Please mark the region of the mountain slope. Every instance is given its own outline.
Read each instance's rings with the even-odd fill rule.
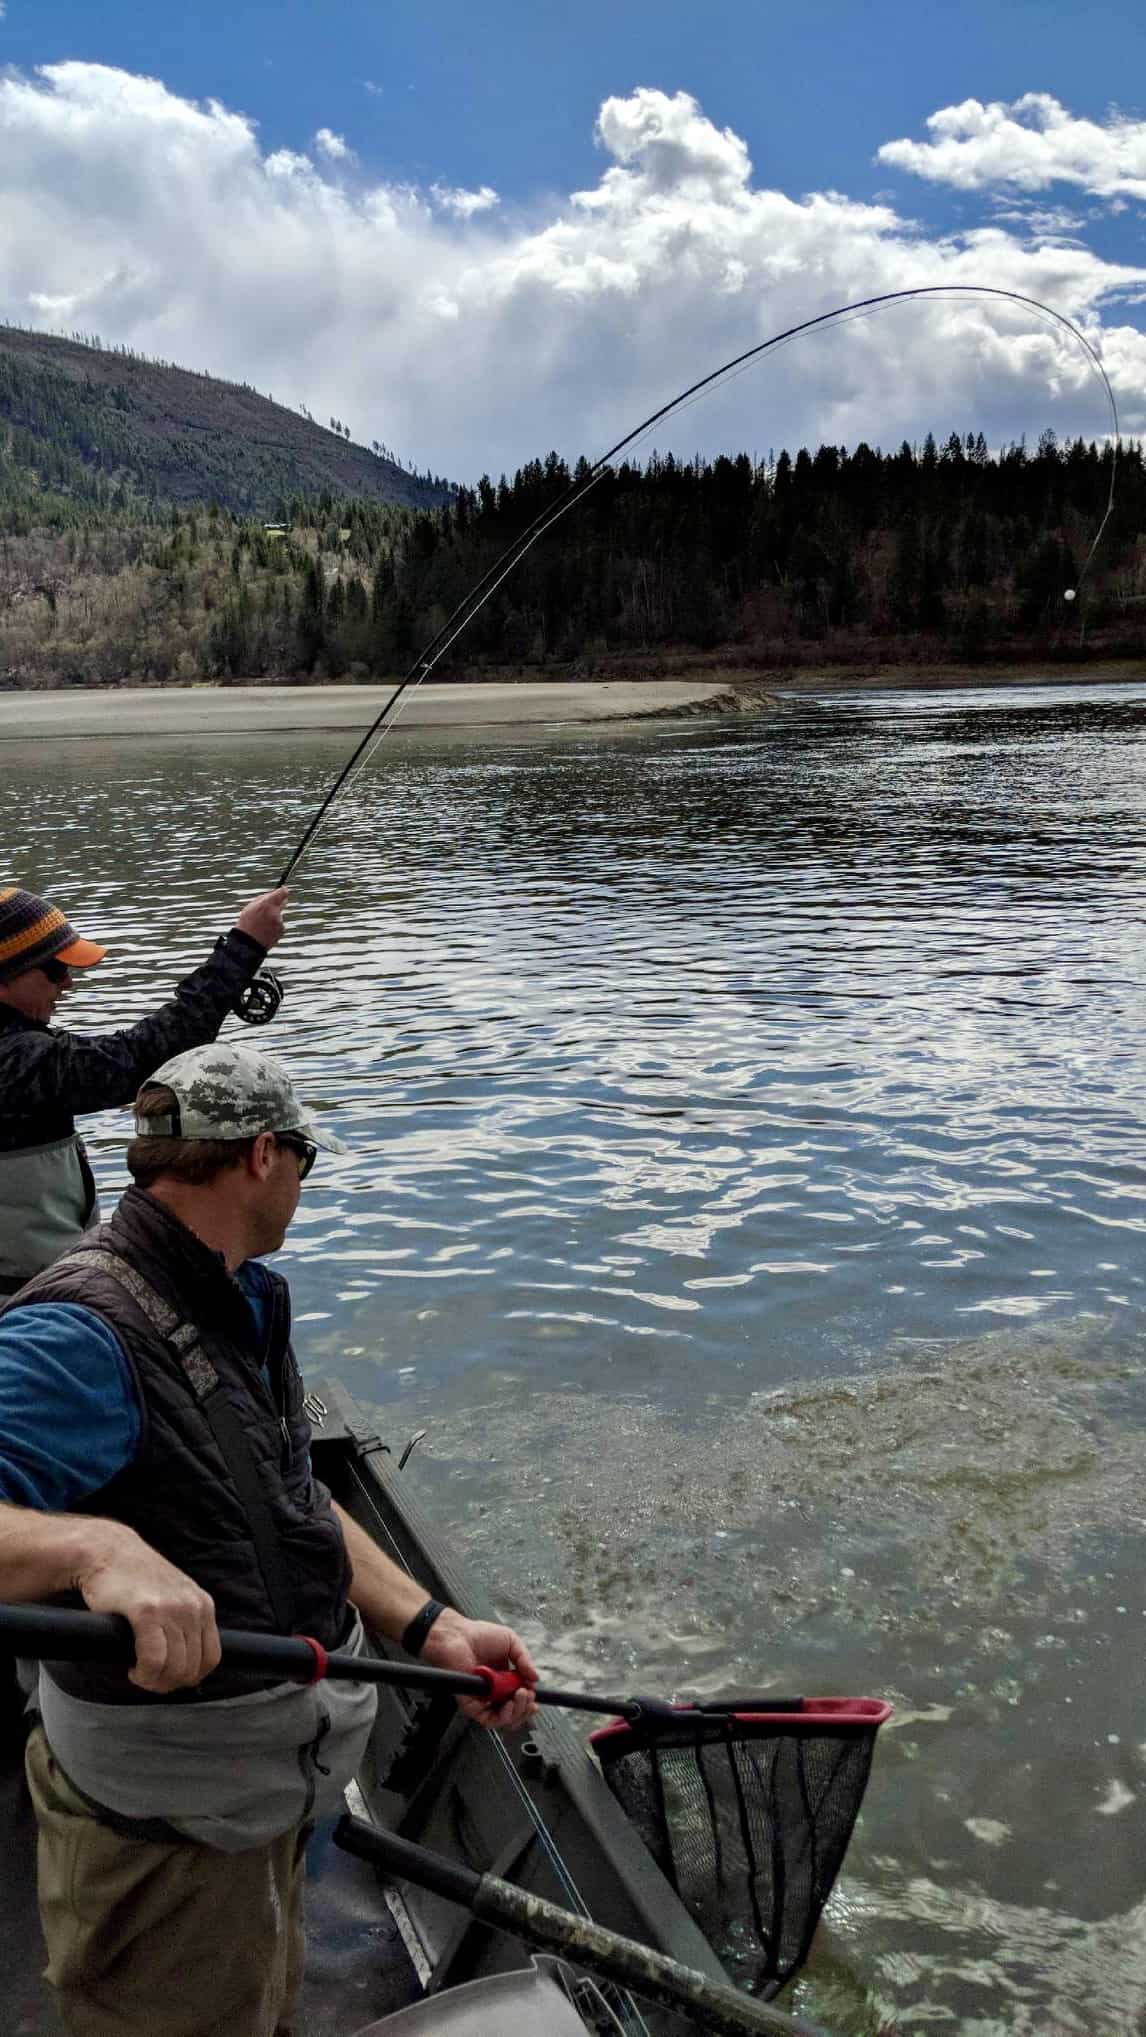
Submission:
[[[54,336],[0,325],[0,460],[9,482],[23,473],[43,488],[102,504],[131,497],[183,505],[216,503],[236,513],[278,520],[292,497],[329,494],[431,508],[447,500],[447,486],[413,473],[247,387]]]

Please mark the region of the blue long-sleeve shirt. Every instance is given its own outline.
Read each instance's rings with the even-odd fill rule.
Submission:
[[[0,1319],[0,1501],[50,1512],[77,1510],[131,1462],[140,1440],[141,1416],[131,1368],[116,1334],[97,1313],[78,1304],[47,1302],[9,1309]],[[248,1261],[235,1276],[252,1306],[260,1339],[265,1331],[270,1279],[258,1261]]]

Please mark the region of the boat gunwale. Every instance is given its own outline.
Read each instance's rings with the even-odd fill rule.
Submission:
[[[570,1829],[561,1836],[571,1852],[594,1855],[609,1873],[593,1875],[581,1895],[598,1921],[631,1935],[642,1935],[651,1946],[727,1985],[728,1972],[614,1799],[587,1747],[565,1718],[541,1712],[530,1722],[528,1736],[498,1735],[518,1785],[547,1833],[555,1823]],[[338,1500],[393,1559],[419,1577],[427,1590],[472,1618],[499,1620],[501,1615],[458,1557],[445,1546],[442,1526],[429,1516],[383,1439],[375,1434],[350,1394],[339,1382],[323,1381],[310,1390],[326,1414],[312,1444],[318,1472]],[[452,1745],[477,1754],[488,1735],[469,1722],[450,1731]],[[359,1786],[372,1816],[382,1823],[391,1822],[393,1797],[388,1810],[366,1775]],[[397,1660],[408,1660],[397,1644],[373,1636],[373,1652]],[[491,1859],[468,1864],[506,1874],[506,1864]],[[677,2017],[663,2021],[653,2012],[650,2028],[680,2028]],[[403,1819],[404,1836],[419,1838],[420,1815],[411,1826]],[[550,1881],[544,1891],[565,1902],[566,1893]],[[458,1977],[437,1967],[436,1987]],[[631,1914],[613,1919],[608,1913],[619,1901]]]

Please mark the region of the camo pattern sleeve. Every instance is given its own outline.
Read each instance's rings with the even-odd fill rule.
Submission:
[[[217,943],[209,958],[179,984],[172,999],[136,1025],[101,1036],[87,1037],[56,1028],[24,1024],[0,1033],[0,1146],[10,1150],[34,1146],[69,1134],[75,1114],[129,1105],[142,1084],[160,1065],[182,1052],[215,1041],[227,1013],[265,959],[266,949],[236,927]]]

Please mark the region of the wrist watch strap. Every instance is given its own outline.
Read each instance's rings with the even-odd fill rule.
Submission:
[[[437,1619],[446,1609],[442,1603],[431,1597],[412,1618],[402,1633],[400,1644],[405,1651],[415,1657],[419,1655],[432,1627]]]

